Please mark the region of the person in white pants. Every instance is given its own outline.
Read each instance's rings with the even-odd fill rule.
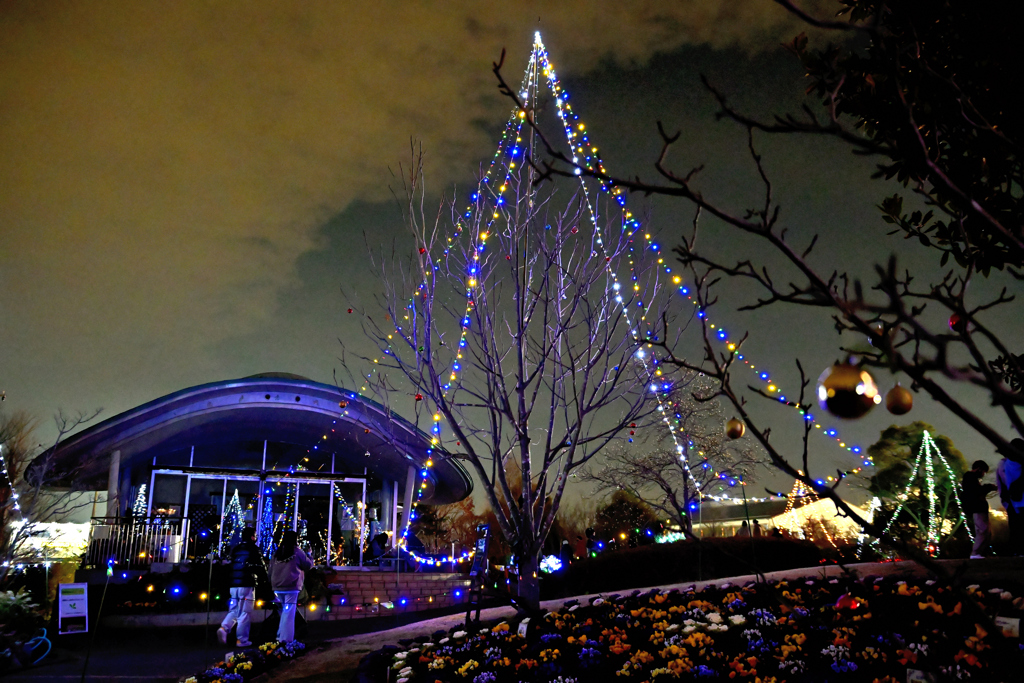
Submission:
[[[294,623],[298,596],[302,589],[304,578],[304,571],[312,567],[312,560],[297,546],[297,533],[291,530],[284,532],[281,543],[275,553],[271,567],[271,581],[276,596],[282,607],[277,639],[283,642],[290,642],[294,640]]]
[[[249,638],[251,617],[255,601],[255,588],[260,577],[265,575],[265,567],[258,548],[255,544],[255,527],[246,527],[243,532],[242,539],[232,550],[229,574],[229,610],[218,630],[218,639],[222,644],[226,644],[228,635],[233,625],[237,624],[236,647],[247,647],[251,645]]]

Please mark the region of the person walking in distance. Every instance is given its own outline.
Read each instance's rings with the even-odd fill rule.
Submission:
[[[972,469],[965,473],[962,478],[963,500],[964,513],[972,527],[974,542],[970,558],[977,559],[983,558],[991,542],[991,536],[989,524],[989,507],[987,499],[987,495],[998,488],[993,484],[982,484],[981,480],[989,472],[989,466],[985,461],[979,460],[972,463]]]
[[[281,604],[281,614],[277,637],[278,641],[289,642],[294,641],[294,626],[298,595],[302,590],[304,579],[304,571],[312,568],[312,561],[298,546],[298,537],[295,531],[289,530],[284,532],[281,543],[275,553],[271,566],[271,583],[277,599]]]
[[[243,531],[241,541],[232,549],[228,579],[229,591],[229,610],[217,632],[219,642],[226,645],[228,635],[233,625],[237,624],[236,643],[237,647],[246,647],[251,645],[249,638],[252,611],[254,607],[256,587],[261,576],[265,576],[266,571],[259,549],[255,544],[256,528],[247,525]]]

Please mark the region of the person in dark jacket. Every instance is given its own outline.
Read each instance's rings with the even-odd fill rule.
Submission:
[[[989,465],[984,461],[978,460],[972,464],[972,469],[965,473],[962,478],[963,500],[963,511],[968,521],[972,526],[974,537],[971,559],[979,559],[983,557],[991,541],[991,535],[989,527],[989,507],[987,499],[987,495],[998,488],[993,484],[982,484],[981,479],[989,472]]]
[[[254,607],[256,588],[261,577],[266,576],[266,569],[258,547],[255,543],[256,529],[248,525],[243,532],[241,541],[232,550],[228,575],[229,597],[229,610],[217,632],[219,641],[225,645],[232,626],[237,623],[236,643],[237,647],[247,647],[251,645],[249,638],[252,611]]]

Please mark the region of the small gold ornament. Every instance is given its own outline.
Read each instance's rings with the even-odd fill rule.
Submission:
[[[743,437],[745,433],[745,423],[741,420],[734,417],[726,422],[725,429],[726,435],[731,439],[737,439]]]
[[[885,398],[885,404],[888,411],[895,415],[903,415],[909,412],[913,406],[913,396],[911,392],[897,383],[887,394]]]

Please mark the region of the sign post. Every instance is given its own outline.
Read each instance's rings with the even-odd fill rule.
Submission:
[[[60,583],[59,587],[58,606],[58,633],[63,634],[88,632],[88,585],[84,583]]]

